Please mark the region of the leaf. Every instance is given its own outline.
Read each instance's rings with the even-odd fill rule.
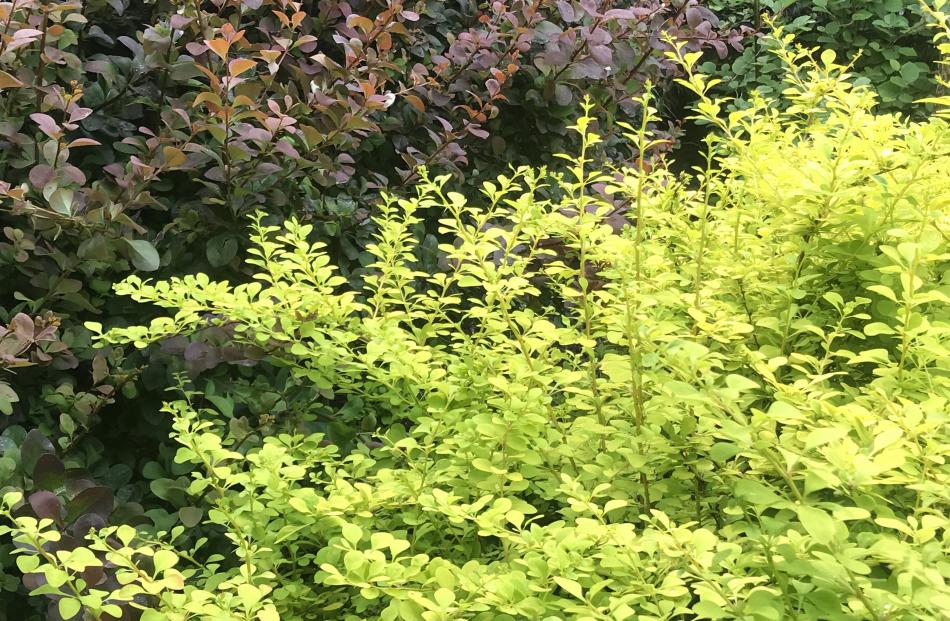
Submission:
[[[361,30],[366,34],[372,31],[374,27],[374,24],[372,20],[366,17],[355,14],[352,14],[347,17],[347,25],[353,28],[357,28]]]
[[[26,436],[20,447],[21,463],[21,467],[25,473],[32,473],[41,456],[48,453],[55,453],[54,447],[50,440],[39,431],[33,428]]]
[[[691,6],[686,9],[685,13],[686,21],[689,27],[693,29],[697,28],[704,20],[701,11],[695,7]]]
[[[359,542],[362,537],[363,533],[362,529],[357,525],[350,523],[345,523],[341,528],[343,538],[355,546]]]
[[[70,148],[86,146],[101,146],[100,142],[94,139],[88,138],[80,138],[73,140],[67,144],[67,148]]]
[[[111,514],[114,506],[114,500],[112,491],[110,488],[102,486],[95,486],[83,490],[70,500],[67,506],[67,521],[72,522],[77,518],[88,513],[94,513],[106,518]]]
[[[565,0],[558,0],[557,7],[564,22],[571,24],[575,19],[575,12],[571,3]]]
[[[557,84],[554,88],[554,98],[557,105],[566,106],[570,104],[573,100],[573,94],[570,88],[564,84]]]
[[[886,324],[881,322],[872,322],[864,325],[864,333],[868,336],[876,336],[888,334],[895,334],[895,330]]]
[[[740,393],[755,390],[760,388],[760,385],[756,382],[744,376],[736,374],[730,374],[725,377],[725,382],[728,388],[732,389]]]
[[[40,560],[39,556],[30,554],[20,554],[16,560],[16,564],[22,573],[28,573],[32,572],[38,568],[40,564]]]
[[[24,86],[23,82],[18,79],[5,71],[0,70],[0,89],[11,88],[19,88]]]
[[[215,267],[220,267],[226,265],[232,261],[237,254],[238,246],[237,240],[231,236],[226,234],[214,237],[208,243],[206,250],[206,256],[210,264]]]
[[[244,58],[230,61],[228,67],[230,77],[235,77],[255,67],[257,63],[253,60]]]
[[[744,499],[753,504],[762,507],[766,507],[775,506],[783,503],[783,499],[779,496],[768,486],[758,481],[749,479],[740,479],[735,484],[734,491],[737,496]]]
[[[188,528],[192,528],[196,526],[202,521],[203,513],[201,509],[197,507],[184,507],[179,510],[179,518],[184,526]]]
[[[0,458],[0,485],[5,484],[10,476],[16,472],[17,462],[10,458],[5,456]],[[2,387],[1,383],[0,387]],[[2,399],[1,395],[0,399]]]
[[[909,84],[914,82],[921,76],[921,69],[915,62],[907,62],[902,65],[900,71],[901,77]]]
[[[74,196],[74,191],[67,188],[58,188],[49,196],[48,201],[52,209],[58,213],[68,216],[72,216],[72,208]]]
[[[223,39],[218,39],[214,40],[205,40],[203,43],[224,61],[227,61],[227,56],[230,46],[229,42]]]
[[[66,621],[76,616],[81,610],[81,604],[79,600],[72,598],[66,597],[58,601],[58,611],[63,620]]]
[[[29,503],[36,516],[41,519],[52,519],[59,522],[63,519],[63,510],[61,502],[57,495],[49,491],[44,490],[33,493],[29,497]]]
[[[164,146],[162,149],[163,157],[165,165],[172,168],[179,167],[187,161],[187,156],[184,152],[177,148],[172,146]]]
[[[178,556],[174,552],[167,550],[157,550],[153,557],[153,564],[156,574],[164,571],[175,566],[178,560]]]
[[[803,526],[812,538],[819,543],[827,545],[834,540],[836,534],[835,521],[832,517],[822,510],[814,507],[806,506],[802,506],[797,509],[798,516]]]
[[[63,462],[55,455],[51,453],[44,453],[39,458],[34,468],[33,475],[34,485],[42,489],[53,491],[63,486],[65,478],[65,468]]]
[[[35,337],[36,329],[33,319],[28,315],[22,312],[16,314],[10,322],[9,329],[24,343],[32,343]]]
[[[735,444],[724,442],[715,442],[709,450],[709,455],[714,460],[721,463],[727,461],[741,452],[741,449]]]
[[[29,116],[38,126],[41,131],[49,137],[53,139],[57,139],[63,134],[62,130],[53,118],[47,114],[39,113],[32,113]]]
[[[574,580],[562,577],[553,577],[553,579],[557,585],[577,599],[583,600],[583,590],[580,584]]]
[[[75,537],[85,537],[91,531],[97,531],[103,528],[107,525],[106,519],[99,515],[94,513],[88,513],[76,519],[71,528]]]
[[[415,95],[411,94],[407,94],[403,97],[410,105],[420,113],[424,113],[426,108],[424,103],[421,98]]]
[[[146,240],[125,240],[130,250],[130,259],[136,268],[143,271],[154,271],[158,269],[160,265],[160,258],[158,253],[152,244]]]
[[[259,611],[257,614],[257,619],[260,621],[280,621],[280,617],[278,612],[274,607],[269,607]]]
[[[34,188],[38,190],[42,190],[55,179],[56,173],[53,168],[45,164],[38,164],[29,170],[29,179]]]

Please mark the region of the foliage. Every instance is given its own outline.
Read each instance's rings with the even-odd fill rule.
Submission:
[[[49,314],[43,317],[30,318],[27,314],[20,313],[13,317],[8,326],[0,325],[0,372],[40,364],[48,364],[54,361],[54,355],[59,355],[59,365],[64,369],[75,365],[75,360],[64,343],[56,338],[59,324],[56,317]],[[6,381],[0,380],[0,414],[12,414],[12,404],[18,401],[19,397]]]
[[[724,118],[708,94],[715,83],[694,70],[700,54],[680,51],[700,117],[720,132],[708,140],[707,164],[690,175],[674,175],[660,165],[647,171],[651,115],[625,130],[639,157],[632,166],[605,169],[591,109],[572,127],[582,138],[581,150],[556,169],[522,167],[483,186],[478,202],[451,190],[451,178],[422,170],[412,198],[385,195],[378,212],[371,273],[358,288],[341,275],[312,226],[291,218],[280,228],[255,215],[250,258],[255,280],[234,285],[199,274],[151,282],[132,275],[117,292],[172,312],[145,325],[94,331],[103,344],[133,343],[140,347],[215,325],[319,393],[312,416],[274,416],[271,434],[242,433],[223,399],[182,387],[183,397],[166,405],[179,447],[174,461],[194,468],[186,491],[201,507],[202,530],[113,527],[90,532],[85,546],[54,553],[59,536],[55,520],[16,516],[20,493],[4,495],[23,571],[44,574],[61,617],[113,618],[122,603],[146,608],[143,621],[199,619],[719,619],[938,620],[950,609],[948,558],[950,368],[949,123],[939,116],[920,123],[872,111],[875,95],[846,81],[846,69],[827,51],[817,59],[785,46],[780,53],[789,68],[785,107],[760,97]],[[414,225],[433,210],[440,216],[442,270],[419,270],[423,249]],[[363,425],[348,441],[330,440],[321,409]],[[635,221],[618,236],[606,220],[618,201],[630,201]],[[115,570],[119,587],[90,582],[85,575],[107,565]]]
[[[662,53],[670,48],[668,37],[693,49],[739,45],[738,34],[714,28],[715,15],[688,2],[588,0],[411,1],[169,0],[15,0],[0,3],[0,301],[0,428],[40,429],[66,458],[106,482],[115,470],[134,473],[123,485],[130,497],[149,505],[180,496],[167,446],[168,421],[159,409],[172,372],[186,370],[209,391],[242,396],[237,415],[248,411],[250,430],[267,426],[255,417],[267,411],[290,413],[307,408],[316,394],[259,365],[260,350],[230,345],[226,329],[209,329],[192,338],[165,343],[162,351],[128,355],[121,347],[95,352],[85,320],[125,326],[149,321],[153,311],[115,296],[111,286],[132,272],[180,276],[201,270],[239,283],[251,277],[241,260],[246,215],[266,206],[274,223],[292,215],[312,223],[343,273],[358,284],[372,230],[368,216],[382,189],[396,191],[417,181],[419,168],[452,173],[469,193],[476,179],[499,172],[509,159],[543,159],[570,146],[564,123],[578,114],[580,92],[593,96],[607,118],[636,114],[635,96],[648,78],[665,85],[677,69]],[[19,607],[0,594],[0,609]]]
[[[891,112],[915,113],[915,101],[934,94],[936,86],[933,69],[935,59],[925,11],[920,0],[868,0],[857,5],[847,0],[712,0],[708,6],[729,24],[751,24],[761,31],[768,31],[768,21],[796,36],[798,42],[807,47],[834,50],[841,59],[853,60],[858,82],[868,81],[879,94],[882,109]],[[724,68],[711,61],[703,66],[704,71],[716,71],[724,76],[723,88],[742,95],[755,88],[761,89],[769,96],[777,94],[782,85],[783,67],[769,51],[778,45],[770,36],[764,36],[731,59]]]
[[[1,423],[41,428],[57,440],[89,447],[109,435],[96,429],[104,413],[115,412],[114,427],[148,453],[165,434],[155,390],[168,384],[167,366],[204,374],[225,363],[240,367],[220,370],[215,378],[226,384],[243,381],[242,370],[254,363],[254,352],[228,350],[213,333],[167,352],[180,360],[127,358],[118,349],[96,356],[82,322],[102,316],[119,325],[148,321],[149,311],[115,297],[111,285],[129,273],[160,271],[171,276],[202,270],[239,281],[249,277],[237,257],[245,238],[240,232],[247,214],[266,204],[276,222],[292,214],[314,223],[346,275],[353,277],[368,257],[362,249],[372,230],[366,217],[381,188],[411,183],[419,164],[460,177],[498,172],[500,161],[563,150],[564,120],[576,116],[578,92],[594,95],[606,114],[623,116],[635,110],[632,98],[647,77],[667,81],[676,66],[663,56],[669,36],[694,48],[728,44],[694,1],[674,5],[656,0],[623,3],[582,1],[410,2],[247,0],[168,2],[18,0],[0,4],[0,224],[1,322],[6,325],[19,315],[52,316],[76,366],[65,373],[55,365],[19,373],[4,384],[1,409],[13,415]],[[119,394],[132,399],[149,424],[111,407]],[[134,466],[134,456],[111,452],[105,460]],[[63,412],[73,427],[59,428]]]
[[[49,551],[57,554],[79,549],[78,555],[84,553],[84,537],[91,529],[100,530],[111,520],[130,525],[148,523],[141,506],[135,503],[114,501],[113,487],[120,489],[132,473],[114,473],[104,485],[97,484],[82,468],[69,467],[59,458],[51,441],[36,430],[27,432],[20,427],[8,427],[0,437],[3,453],[0,461],[3,465],[1,475],[4,484],[27,490],[26,502],[15,511],[18,519],[45,520],[53,529],[55,541],[50,540]],[[118,588],[119,584],[111,567],[101,567],[84,571],[80,578],[89,584],[97,584],[104,588]],[[28,563],[19,562],[17,567],[22,573],[23,584],[38,594],[49,590],[47,576],[42,572],[30,572]],[[4,560],[1,577],[7,582],[19,582],[19,572],[12,569],[13,558],[8,549],[4,551]],[[127,604],[123,612],[127,618],[137,616],[139,612]],[[58,605],[55,597],[49,606],[51,618],[55,618]],[[20,618],[26,618],[27,611],[20,608]],[[42,603],[42,598],[36,598],[33,603]]]

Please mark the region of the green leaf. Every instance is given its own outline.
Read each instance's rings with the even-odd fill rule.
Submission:
[[[736,374],[731,374],[726,376],[725,381],[727,387],[741,393],[751,391],[760,388],[760,385],[756,382],[746,377]]]
[[[17,394],[11,386],[5,382],[0,381],[0,413],[7,415],[13,414],[13,409],[12,404],[18,402],[19,398]]]
[[[769,507],[784,503],[784,500],[779,496],[768,486],[758,481],[746,479],[741,479],[735,483],[735,495],[744,499],[755,505],[763,507]]]
[[[25,553],[16,557],[16,564],[19,570],[24,573],[34,572],[40,565],[40,558],[33,554]]]
[[[357,525],[350,523],[344,523],[341,528],[343,538],[355,546],[360,541],[363,535],[362,529]]]
[[[444,609],[450,607],[455,601],[455,593],[449,589],[443,588],[439,588],[433,593],[433,597],[438,605]]]
[[[902,65],[900,69],[900,76],[908,83],[913,83],[919,78],[921,71],[917,64],[912,62],[907,62]]]
[[[270,606],[261,610],[257,613],[257,617],[258,621],[280,621],[280,616],[277,610],[272,606]],[[147,621],[143,617],[143,621]]]
[[[727,461],[741,452],[741,449],[735,444],[723,442],[714,443],[709,452],[710,457],[714,460],[721,463]]]
[[[580,584],[574,580],[563,577],[553,577],[554,582],[565,591],[580,600],[583,600],[583,590]]]
[[[155,573],[158,574],[165,570],[175,566],[178,560],[178,556],[174,552],[167,550],[157,550],[153,556],[153,564]]]
[[[206,248],[206,256],[210,264],[215,267],[221,267],[231,262],[237,254],[238,246],[237,240],[232,236],[228,234],[224,234],[215,237],[210,240]]]
[[[154,271],[158,269],[160,265],[160,257],[157,251],[149,241],[140,239],[138,240],[125,240],[130,252],[130,259],[136,268],[143,271]]]
[[[828,514],[824,511],[815,507],[803,506],[797,509],[799,519],[807,532],[816,541],[827,546],[835,539],[836,533],[836,521]]]
[[[204,514],[201,509],[197,507],[184,507],[179,510],[179,518],[184,526],[188,528],[191,528],[198,525],[201,521]]]
[[[59,600],[58,605],[58,610],[61,617],[67,621],[73,618],[80,612],[81,604],[79,600],[73,598],[65,597]]]
[[[72,215],[72,208],[74,197],[74,191],[66,188],[58,188],[47,198],[52,209],[58,213],[68,216]]]

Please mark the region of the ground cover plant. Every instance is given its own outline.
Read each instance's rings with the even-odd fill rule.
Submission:
[[[251,218],[250,281],[226,283],[202,274],[154,280],[131,276],[117,286],[117,294],[167,310],[147,325],[89,327],[101,347],[144,347],[215,328],[236,348],[250,348],[289,385],[310,387],[314,396],[305,406],[276,408],[248,417],[236,395],[201,389],[184,375],[164,409],[173,421],[174,457],[155,465],[157,481],[175,482],[172,462],[185,469],[179,493],[138,528],[116,521],[111,499],[89,482],[78,495],[65,491],[70,473],[37,433],[22,442],[41,492],[3,495],[19,568],[56,618],[177,620],[420,619],[718,619],[939,620],[950,610],[948,426],[950,390],[950,99],[933,98],[938,112],[924,122],[875,111],[873,90],[852,83],[848,65],[831,52],[809,53],[778,32],[778,55],[788,69],[782,103],[756,96],[748,108],[731,112],[709,95],[716,81],[696,71],[701,55],[681,48],[667,57],[686,71],[681,85],[697,95],[696,116],[710,127],[705,166],[684,175],[647,156],[656,140],[650,89],[638,99],[645,115],[624,127],[633,162],[609,167],[592,105],[573,126],[581,148],[550,167],[520,167],[483,185],[477,199],[458,192],[451,176],[421,170],[410,194],[386,194],[377,208],[368,274],[356,285],[343,275],[310,223],[258,213]],[[439,222],[438,266],[427,269],[423,219]],[[620,203],[629,205],[632,222],[618,234],[609,219]],[[950,53],[948,21],[934,10],[945,27],[937,41]],[[94,529],[73,526],[83,514]]]

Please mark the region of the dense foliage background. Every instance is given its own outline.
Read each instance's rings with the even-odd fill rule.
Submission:
[[[937,85],[933,62],[937,57],[922,5],[916,0],[869,0],[858,3],[847,0],[816,0],[808,2],[788,0],[712,0],[707,5],[728,24],[750,24],[759,29],[771,19],[782,25],[786,32],[793,32],[801,45],[837,51],[839,58],[855,59],[856,83],[871,84],[879,96],[878,110],[918,115],[926,114],[927,108],[917,106],[916,101],[932,94]],[[785,69],[774,55],[761,52],[774,44],[765,39],[731,59],[729,67],[720,69],[715,62],[704,65],[704,70],[720,72],[727,92],[741,94],[755,87],[768,94],[778,94]]]
[[[237,0],[42,2],[0,2],[0,485],[17,528],[0,538],[0,619],[137,619],[147,604],[150,619],[588,619],[940,619],[950,605],[947,587],[946,357],[947,209],[950,138],[941,109],[935,6],[904,0],[851,2],[538,0],[430,2]],[[153,302],[179,313],[143,329],[158,313]],[[13,555],[33,547],[63,554]]]

